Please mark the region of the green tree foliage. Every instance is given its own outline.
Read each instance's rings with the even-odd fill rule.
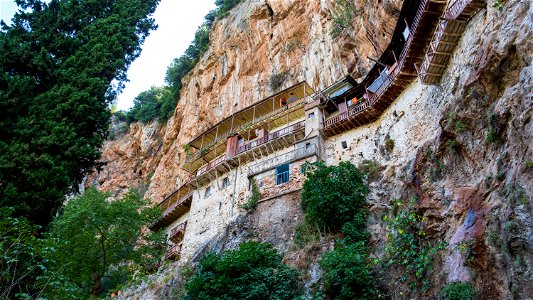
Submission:
[[[108,107],[125,80],[127,68],[140,53],[140,46],[151,29],[155,28],[154,20],[148,17],[154,10],[159,0],[130,0],[102,1],[98,0],[64,1],[53,0],[48,3],[36,0],[18,0],[18,4],[24,9],[15,15],[11,27],[3,23],[0,35],[0,132],[0,206],[14,206],[16,216],[26,216],[30,221],[43,225],[47,224],[63,201],[66,194],[81,181],[85,173],[93,168],[100,155],[98,150],[106,136],[110,114]]]
[[[337,233],[345,223],[350,222],[359,214],[364,211],[366,194],[368,194],[368,189],[364,181],[364,174],[357,169],[354,165],[348,162],[342,162],[337,166],[326,166],[323,162],[318,162],[309,167],[305,167],[307,179],[304,183],[301,200],[301,205],[304,211],[306,220],[316,223],[320,226]]]
[[[301,204],[305,214],[305,220],[302,226],[298,226],[295,238],[298,243],[305,228],[315,225],[324,228],[328,228],[330,232],[341,233],[342,239],[336,240],[335,249],[323,255],[320,264],[324,272],[323,284],[318,294],[329,299],[378,299],[380,295],[376,287],[372,274],[366,246],[368,235],[366,228],[367,211],[365,207],[365,200],[368,190],[364,179],[366,175],[349,162],[342,162],[337,166],[326,166],[322,161],[303,167],[307,178],[303,187]]]
[[[281,263],[282,258],[272,246],[268,244],[251,241],[242,243],[238,250],[225,251],[222,255],[210,254],[201,260],[194,276],[187,282],[185,299],[293,299],[301,295],[298,279],[298,272],[294,269],[288,267]]]
[[[228,12],[234,7],[240,3],[244,1],[242,0],[215,0],[215,4],[217,5],[217,9],[215,12],[216,16],[220,18],[227,16]]]
[[[69,201],[62,214],[51,223],[51,228],[47,240],[47,249],[43,254],[48,262],[49,273],[57,273],[61,275],[50,282],[48,292],[52,298],[86,298],[90,295],[99,296],[108,289],[126,281],[136,272],[145,273],[155,270],[161,256],[165,250],[163,233],[150,233],[140,236],[141,228],[156,219],[160,212],[157,207],[147,208],[148,201],[142,199],[136,191],[131,190],[118,200],[109,201],[109,194],[90,188],[82,195],[75,199]]]
[[[320,265],[324,272],[324,290],[329,299],[345,299],[349,300],[354,299],[378,299],[379,294],[376,289],[374,284],[375,280],[372,275],[368,262],[367,250],[364,241],[354,243],[338,242],[334,250],[323,255]]]
[[[5,207],[0,209],[0,299],[5,299],[28,298],[36,295],[35,278],[40,275],[44,268],[42,259],[40,255],[41,249],[41,244],[36,236],[38,230],[37,226],[31,225],[25,218],[16,218],[12,216],[13,209]]]
[[[332,12],[333,26],[331,33],[332,37],[336,37],[351,27],[352,22],[355,17],[355,8],[352,0],[335,0],[335,6]]]
[[[216,0],[215,3],[217,7],[214,11],[209,12],[205,17],[204,23],[198,27],[193,40],[183,55],[174,59],[170,66],[167,68],[165,80],[167,86],[158,89],[165,91],[164,95],[158,102],[148,106],[147,108],[140,108],[143,103],[135,103],[132,109],[136,112],[129,114],[131,121],[137,121],[146,122],[158,118],[163,121],[168,120],[173,114],[181,92],[183,78],[195,67],[197,63],[209,47],[209,36],[210,30],[215,18],[224,18],[232,8],[244,0]],[[138,97],[142,96],[147,92],[142,92]]]
[[[134,100],[134,106],[127,114],[128,122],[139,121],[145,123],[157,119],[164,121],[171,117],[174,110],[175,103],[172,104],[173,97],[168,86],[158,87],[152,86],[149,90],[141,92]]]

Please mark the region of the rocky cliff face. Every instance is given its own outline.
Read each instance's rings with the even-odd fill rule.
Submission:
[[[532,299],[533,241],[533,69],[533,8],[529,1],[507,1],[500,12],[491,1],[470,22],[454,54],[439,86],[424,86],[416,79],[378,121],[326,140],[326,162],[334,165],[343,159],[358,164],[364,160],[374,160],[383,170],[370,185],[371,193],[368,199],[372,212],[368,227],[372,235],[371,243],[377,257],[383,253],[385,225],[382,220],[392,207],[391,199],[412,200],[414,209],[425,217],[428,236],[448,243],[434,262],[433,288],[425,294],[409,294],[411,298],[422,299],[434,296],[442,285],[452,281],[468,280],[474,283],[480,299]],[[175,114],[167,125],[133,125],[128,134],[106,144],[103,155],[109,164],[93,179],[103,188],[115,191],[148,182],[147,195],[157,202],[186,175],[178,166],[184,158],[182,146],[199,133],[229,114],[272,93],[268,83],[270,75],[287,72],[286,86],[305,79],[318,90],[348,73],[361,78],[372,64],[365,57],[378,57],[386,45],[396,21],[401,1],[356,1],[358,9],[353,24],[355,29],[337,39],[331,39],[330,1],[280,1],[247,1],[232,11],[229,17],[217,23],[211,32],[212,46],[188,78]],[[154,295],[164,296],[167,291],[160,276],[154,288],[144,287],[134,293],[148,298]],[[404,286],[389,290],[391,298],[402,299],[409,293]],[[312,280],[316,279],[316,265],[311,264],[307,272]],[[232,230],[248,226],[249,221],[239,219]],[[396,283],[395,272],[390,272],[384,283]],[[288,252],[286,258],[289,263],[302,253]],[[347,150],[340,146],[342,140],[348,143]]]
[[[373,1],[357,1],[356,17],[353,22],[353,29],[333,40],[330,33],[332,29],[331,12],[333,5],[330,1],[312,0],[308,1],[288,0],[255,0],[245,2],[234,9],[229,16],[215,23],[210,35],[211,46],[198,64],[185,80],[180,99],[174,115],[166,125],[151,124],[147,125],[134,124],[127,134],[105,144],[103,159],[107,164],[99,174],[93,174],[88,182],[99,184],[102,189],[118,192],[128,187],[147,188],[146,196],[157,202],[161,200],[188,176],[179,166],[186,157],[182,147],[195,136],[232,113],[274,93],[269,84],[272,75],[282,74],[285,79],[277,91],[306,79],[317,91],[349,73],[356,78],[363,77],[373,62],[366,57],[379,57],[390,39],[402,1],[394,0],[384,1],[380,4]]]

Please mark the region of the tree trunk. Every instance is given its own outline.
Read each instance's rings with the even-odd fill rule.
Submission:
[[[96,273],[98,272],[93,272],[93,276],[92,274],[93,280],[93,287],[91,291],[91,295],[96,298],[97,298],[101,290],[101,277]]]

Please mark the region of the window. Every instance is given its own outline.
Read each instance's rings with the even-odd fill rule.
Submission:
[[[289,181],[289,164],[284,164],[277,167],[276,168],[276,185],[279,185],[285,183]]]
[[[307,149],[311,148],[311,143],[309,142],[307,142],[305,146],[306,150]]]
[[[309,113],[308,118],[311,119],[315,117],[315,113],[314,112],[310,112],[312,113]]]
[[[224,177],[226,178],[223,178],[222,183],[222,189],[224,189],[228,187],[229,183],[228,177]]]
[[[342,141],[341,144],[343,149],[347,149],[347,142],[346,141]]]
[[[205,191],[204,199],[205,198],[206,198],[210,196],[211,194],[211,186],[208,186]]]
[[[404,40],[407,40],[409,36],[410,32],[409,28],[410,27],[406,26],[403,31],[402,34],[404,38]]]

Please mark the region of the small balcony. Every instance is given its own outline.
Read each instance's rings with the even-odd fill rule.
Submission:
[[[169,195],[165,200],[158,205],[162,209],[162,214],[159,220],[157,221],[150,227],[155,230],[169,225],[189,211],[191,206],[193,191],[187,189],[183,192],[181,188]]]
[[[169,248],[165,256],[166,259],[172,260],[176,261],[180,259],[181,256],[182,244],[178,244],[170,247]]]
[[[303,120],[271,133],[261,138],[249,142],[238,147],[235,156],[231,158],[231,161],[245,162],[266,156],[280,150],[291,146],[298,141],[305,137],[305,120]]]
[[[171,230],[169,236],[169,240],[176,244],[180,243],[183,240],[187,224],[187,221],[181,223]]]

